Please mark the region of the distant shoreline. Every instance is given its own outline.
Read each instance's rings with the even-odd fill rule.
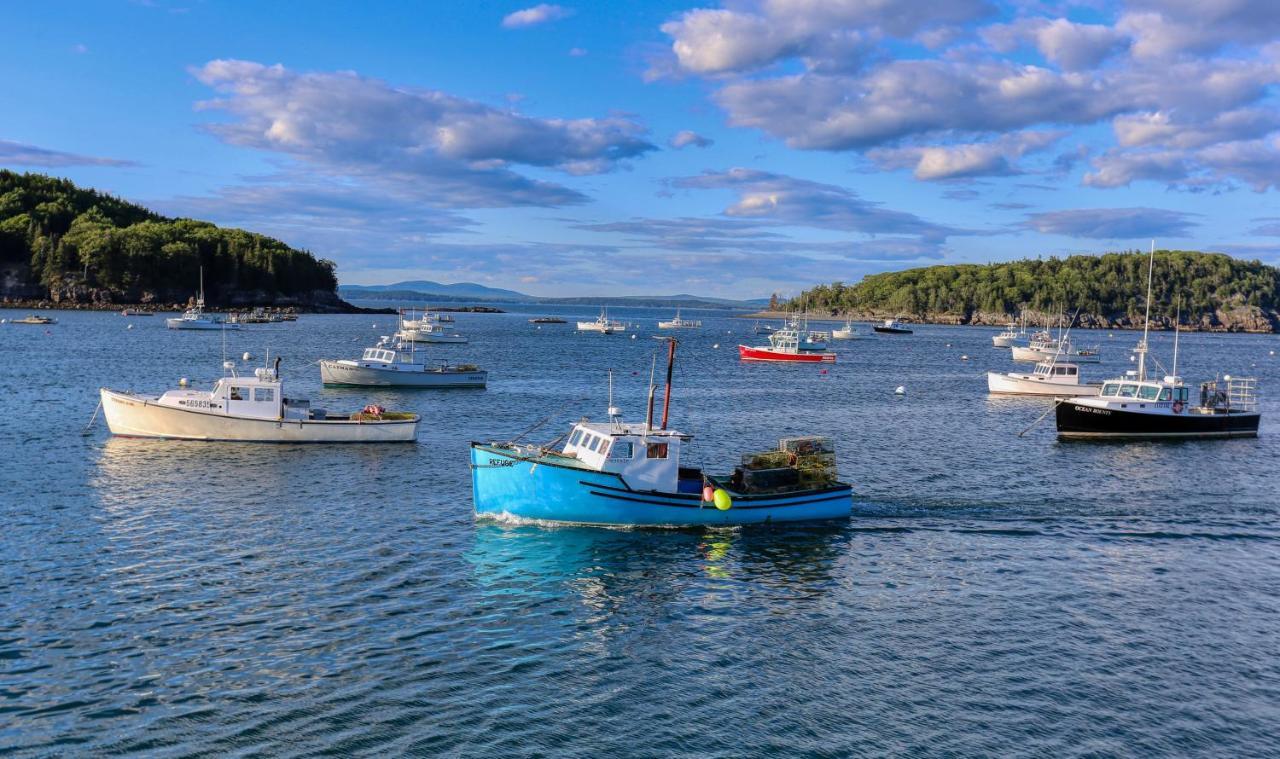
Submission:
[[[118,312],[127,309],[157,314],[164,313],[182,313],[188,308],[188,304],[170,303],[86,303],[28,299],[6,299],[0,300],[0,308],[29,311],[81,311]],[[261,307],[269,313],[323,314],[395,314],[397,310],[390,308],[363,308],[343,301],[345,308],[327,308],[301,304],[288,306],[266,305],[262,306],[248,305],[233,307],[207,306],[206,310],[211,313],[245,313]]]
[[[906,324],[998,328],[1006,328],[1013,319],[1005,318],[1001,320],[974,319],[966,320],[955,315],[944,318],[895,317],[863,313],[854,315],[852,321],[858,324],[878,324],[889,318],[896,318]],[[796,316],[809,322],[844,323],[848,317],[825,314],[803,313],[767,310],[753,313],[738,315],[734,318],[761,320],[784,320]],[[1202,327],[1198,325],[1184,324],[1180,327],[1183,332],[1253,334],[1278,334],[1276,329],[1253,329],[1222,327]],[[1087,330],[1100,331],[1141,331],[1142,325],[1121,324],[1091,325],[1078,322],[1072,327],[1073,331]],[[1173,328],[1154,321],[1149,329],[1160,332],[1172,332]],[[1028,334],[1046,327],[1026,325]]]

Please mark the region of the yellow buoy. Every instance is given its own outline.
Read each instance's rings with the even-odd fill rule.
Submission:
[[[716,489],[713,495],[713,501],[716,508],[720,510],[728,510],[732,505],[732,500],[728,492],[723,489]]]

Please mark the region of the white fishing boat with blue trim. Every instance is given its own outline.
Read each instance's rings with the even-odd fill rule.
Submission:
[[[651,381],[647,417],[643,423],[624,422],[618,409],[609,405],[607,421],[574,423],[560,446],[512,442],[471,443],[471,460],[474,508],[478,517],[608,526],[682,527],[727,526],[848,518],[852,510],[852,487],[837,480],[833,446],[827,437],[782,438],[778,450],[745,455],[731,473],[720,475],[684,465],[682,457],[693,436],[667,428],[675,341],[671,341],[661,424],[653,424],[654,389]]]

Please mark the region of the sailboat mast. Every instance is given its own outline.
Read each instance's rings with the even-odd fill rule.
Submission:
[[[1180,327],[1180,300],[1179,298],[1175,320],[1175,336],[1173,352],[1172,370],[1171,375],[1176,381],[1177,375],[1178,352]]]
[[[670,402],[671,397],[674,361],[677,341],[672,337],[669,342],[668,362],[664,395],[664,400],[662,417],[660,429],[665,430],[667,429]]]
[[[1148,348],[1148,339],[1152,293],[1152,287],[1154,260],[1154,240],[1152,240],[1150,250],[1145,319],[1144,324],[1144,331],[1139,353],[1138,380],[1146,380],[1145,366],[1146,356]]]

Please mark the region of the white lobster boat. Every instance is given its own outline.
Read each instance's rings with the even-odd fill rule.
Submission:
[[[447,329],[438,315],[426,313],[420,318],[414,318],[412,311],[407,319],[402,311],[399,315],[399,327],[395,335],[396,339],[403,343],[433,343],[464,344],[468,342],[468,338],[461,334]]]
[[[1021,347],[1027,342],[1027,338],[1025,328],[1020,330],[1017,323],[1011,321],[1007,326],[1006,330],[992,337],[993,346],[1000,348],[1008,348]]]
[[[450,365],[444,362],[433,365],[417,360],[410,344],[398,343],[393,346],[385,336],[376,346],[366,349],[360,359],[323,360],[319,361],[323,385],[329,386],[366,386],[420,388],[485,388],[487,381],[487,372],[473,365]]]
[[[659,329],[697,329],[702,327],[702,322],[694,320],[683,320],[680,315],[680,311],[678,308],[676,314],[672,320],[660,321],[658,323]]]
[[[231,361],[223,362],[228,373],[209,390],[199,390],[181,386],[157,396],[147,396],[104,388],[100,390],[102,411],[112,434],[121,436],[206,441],[319,443],[356,443],[413,442],[417,439],[418,414],[389,413],[380,407],[369,405],[360,413],[335,415],[311,406],[310,401],[286,398],[278,374],[279,358],[275,367],[260,367],[250,376],[238,376]]]
[[[988,372],[988,387],[991,394],[1061,396],[1082,396],[1097,395],[1101,387],[1099,383],[1081,383],[1078,365],[1046,361],[1037,364],[1032,373],[1007,372],[1009,373]]]
[[[199,291],[194,305],[186,310],[180,317],[166,318],[167,329],[182,330],[240,330],[240,323],[225,321],[221,316],[204,314],[205,303],[203,287],[203,269],[201,266]]]
[[[845,326],[832,330],[831,335],[832,339],[843,340],[859,339],[860,336],[855,326],[854,327],[851,317],[845,321]]]
[[[607,310],[602,309],[600,316],[596,319],[592,321],[580,321],[576,323],[577,331],[582,332],[595,332],[603,334],[613,334],[617,332],[626,332],[626,326],[624,323],[609,319],[607,315]]]

